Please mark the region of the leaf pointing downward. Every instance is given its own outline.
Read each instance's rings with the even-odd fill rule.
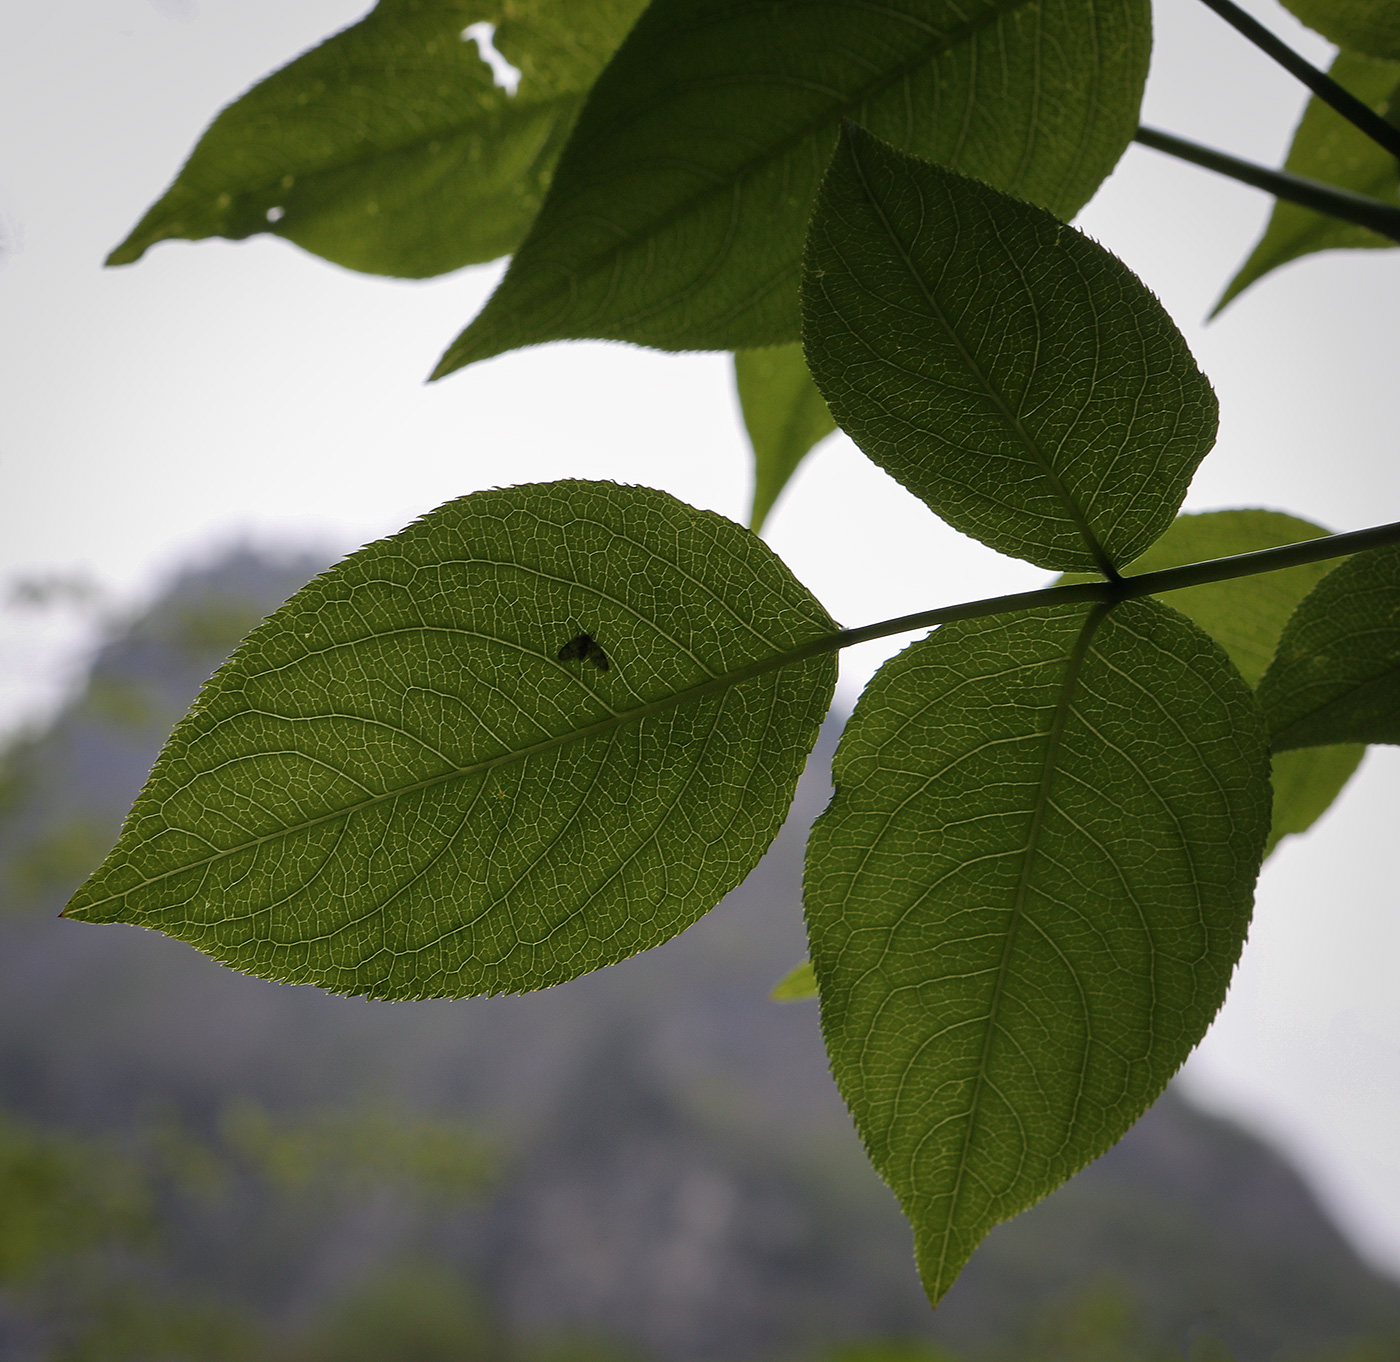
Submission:
[[[732,683],[735,673],[833,630],[827,615],[755,536],[649,489],[566,482],[476,494],[443,506],[396,536],[368,546],[307,587],[253,633],[215,677],[169,741],[112,854],[67,907],[68,917],[155,927],[251,974],[387,999],[522,991],[559,982],[662,942],[696,920],[747,874],[778,830],[833,690],[834,660],[823,655]],[[558,653],[582,635],[591,641],[583,659]]]
[[[838,422],[864,451],[949,523],[999,550],[1057,570],[1109,570],[1141,553],[1171,523],[1196,467],[1214,442],[1217,416],[1214,395],[1163,307],[1119,260],[1050,214],[959,174],[900,152],[848,124],[814,210],[804,262],[803,340],[810,369]]]
[[[736,384],[754,457],[755,481],[750,526],[757,534],[781,492],[810,450],[837,427],[811,378],[799,345],[736,352],[734,359]]]
[[[946,626],[886,664],[861,698],[833,765],[836,793],[809,840],[805,892],[809,937],[832,1069],[871,1156],[913,1222],[921,1274],[935,1304],[989,1228],[1040,1199],[1116,1141],[1159,1093],[1202,1035],[1219,1007],[1244,938],[1269,814],[1266,738],[1252,695],[1216,645],[1178,613],[1144,599],[1112,609],[1068,607]]]

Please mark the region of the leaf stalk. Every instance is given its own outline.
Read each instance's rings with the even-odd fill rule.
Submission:
[[[882,637],[946,623],[1039,607],[1081,603],[1114,604],[1118,601],[1269,572],[1343,556],[1400,541],[1400,521],[1383,525],[1228,557],[1108,580],[1066,584],[932,609],[837,633],[792,651],[791,660],[849,646]]]
[[[1210,170],[1272,194],[1276,197],[1337,219],[1372,230],[1400,243],[1400,207],[1308,178],[1264,167],[1152,128],[1140,125],[1133,140],[1140,144]]]
[[[1201,0],[1204,4],[1307,87],[1319,98],[1392,155],[1400,157],[1400,128],[1390,123],[1318,68],[1314,66],[1231,0]]]

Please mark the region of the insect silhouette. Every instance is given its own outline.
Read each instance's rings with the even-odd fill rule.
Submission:
[[[590,634],[585,632],[578,635],[562,646],[557,654],[557,660],[564,662],[576,661],[592,663],[598,670],[607,671],[611,665],[607,655]]]

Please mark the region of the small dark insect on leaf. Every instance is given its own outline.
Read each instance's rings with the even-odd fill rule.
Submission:
[[[600,670],[606,671],[611,666],[607,655],[589,633],[581,633],[565,644],[558,652],[557,659],[562,662],[577,661],[588,661]]]

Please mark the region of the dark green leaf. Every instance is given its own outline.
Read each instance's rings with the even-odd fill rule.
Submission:
[[[341,265],[373,273],[420,278],[497,257],[514,249],[539,207],[556,159],[587,90],[642,6],[638,0],[381,0],[368,17],[276,72],[224,110],[207,130],[172,186],[107,260],[112,265],[134,262],[157,241],[273,232]],[[514,96],[496,86],[475,42],[462,37],[476,23],[498,23],[496,46],[522,70]]]
[[[742,351],[735,354],[735,377],[746,427],[754,453],[755,480],[750,527],[758,533],[777,498],[809,450],[837,428],[809,373],[799,344],[767,349]]]
[[[1303,22],[1340,47],[1363,55],[1400,61],[1400,7],[1392,0],[1284,0],[1285,5]]]
[[[1258,687],[1259,700],[1269,724],[1275,752],[1334,743],[1400,743],[1400,547],[1391,546],[1356,555],[1327,575],[1300,605],[1284,631],[1275,658]]]
[[[1155,600],[1114,607],[1066,607],[948,625],[885,665],[862,697],[837,750],[834,799],[809,840],[805,894],[810,944],[832,1069],[873,1160],[913,1221],[922,1280],[936,1303],[989,1228],[1041,1198],[1116,1141],[1157,1096],[1218,1011],[1244,938],[1270,810],[1265,732],[1252,696],[1221,650],[1185,618]]]
[[[660,943],[690,925],[749,872],[778,830],[831,695],[836,670],[830,654],[756,674],[743,670],[834,629],[822,608],[750,532],[654,490],[564,481],[477,494],[445,505],[397,535],[366,547],[308,586],[250,636],[209,684],[164,751],[111,856],[68,905],[68,917],[155,927],[251,974],[387,999],[529,990],[568,979]],[[607,653],[607,669],[558,653],[583,632]]]
[[[1169,592],[1162,599],[1191,618],[1221,645],[1249,684],[1257,685],[1273,656],[1284,628],[1300,601],[1335,565],[1335,560]],[[1180,515],[1164,536],[1130,566],[1133,573],[1145,572],[1312,539],[1327,533],[1320,526],[1279,512],[1250,509]],[[1287,835],[1303,832],[1329,807],[1360,763],[1365,747],[1349,745],[1273,754],[1273,820],[1266,855]]]
[[[815,208],[804,267],[804,342],[809,366],[837,421],[865,452],[951,524],[1001,551],[1061,570],[1104,570],[1140,554],[1170,524],[1198,464],[1213,444],[1217,415],[1215,397],[1163,307],[1121,262],[1050,214],[963,176],[896,151],[854,127],[847,128]]]
[[[810,960],[803,960],[772,989],[771,996],[774,1001],[785,1002],[809,999],[817,997],[817,988],[815,976]]]
[[[1315,98],[1309,100],[1284,166],[1289,172],[1392,203],[1400,203],[1400,168],[1393,157],[1326,104]],[[1255,281],[1284,264],[1313,252],[1341,248],[1390,248],[1397,243],[1377,233],[1294,204],[1277,201],[1264,234],[1215,307],[1213,316]],[[1334,78],[1379,113],[1394,120],[1397,89],[1400,85],[1400,62],[1373,60],[1344,52],[1337,55],[1330,71]]]
[[[792,342],[798,338],[797,288],[803,233],[842,116],[852,118],[892,141],[1071,217],[1115,165],[1135,128],[1150,46],[1150,14],[1144,0],[897,0],[877,6],[828,0],[654,0],[599,79],[578,122],[544,205],[496,295],[444,355],[435,375],[519,346],[566,338],[621,339],[669,349],[748,349]]]

